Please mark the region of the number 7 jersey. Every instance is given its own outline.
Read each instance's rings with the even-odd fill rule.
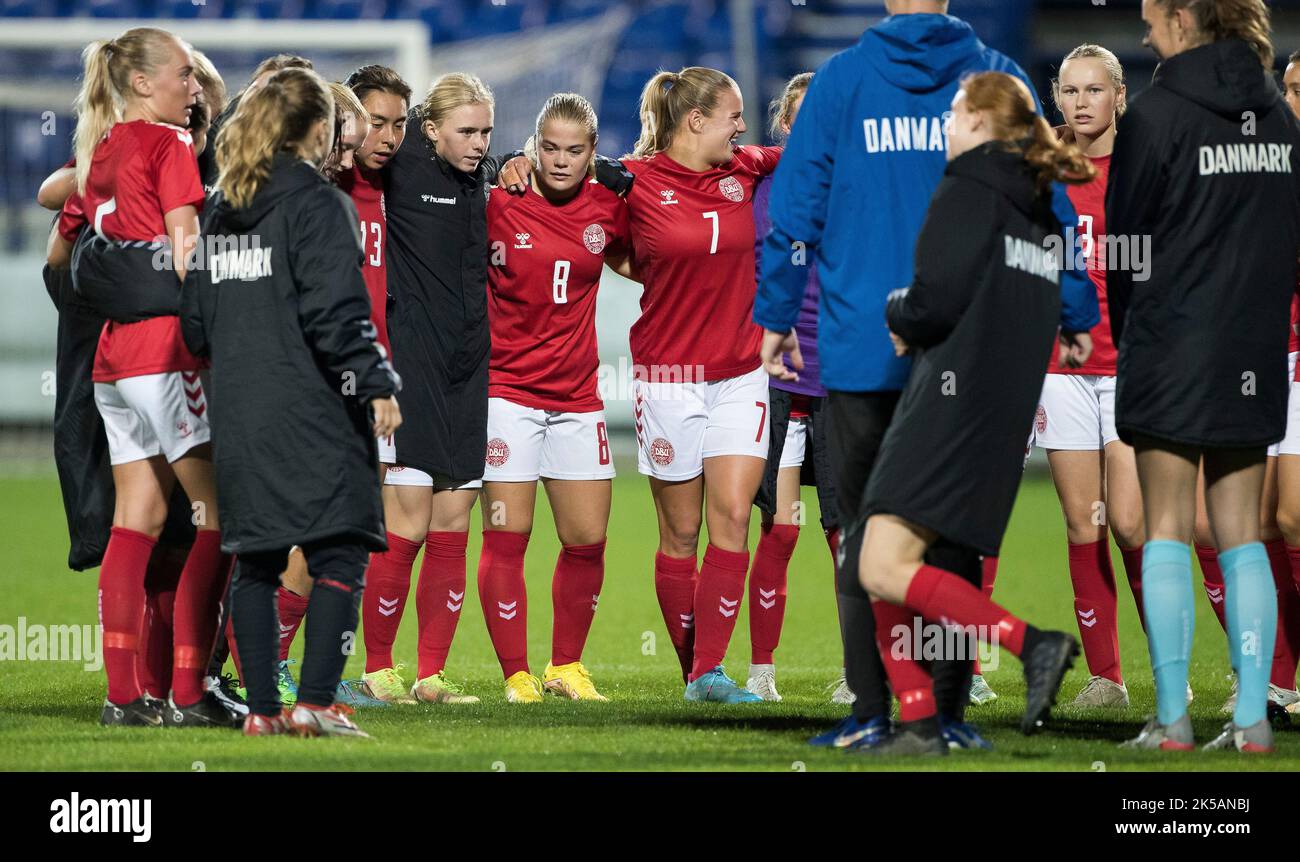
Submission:
[[[645,287],[641,300],[642,315],[632,327],[630,343],[637,377],[682,382],[715,381],[748,373],[759,366],[760,328],[752,322],[755,291],[753,192],[758,180],[775,169],[782,148],[739,146],[730,161],[706,171],[691,170],[660,152],[642,160],[626,159],[623,164],[637,177],[628,197],[636,265]]]
[[[492,187],[488,205],[488,314],[490,331],[489,398],[502,398],[530,408],[569,412],[588,412],[604,409],[597,386],[599,360],[595,324],[596,298],[606,253],[622,254],[629,244],[627,204],[602,185],[584,180],[573,198],[557,206],[530,188],[522,197]]]

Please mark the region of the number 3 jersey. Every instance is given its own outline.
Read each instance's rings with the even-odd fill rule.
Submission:
[[[391,350],[387,329],[387,275],[384,246],[386,221],[384,209],[384,193],[382,177],[378,172],[366,171],[354,163],[353,169],[339,174],[338,185],[351,199],[356,208],[360,227],[360,238],[364,255],[362,272],[371,304],[371,319],[377,330],[377,339],[391,358]]]
[[[530,408],[570,412],[590,412],[604,408],[596,386],[599,361],[595,325],[596,297],[606,254],[623,255],[630,241],[626,202],[599,184],[583,180],[575,197],[557,206],[530,188],[522,197],[492,188],[488,205],[488,311],[491,339],[488,397],[499,397]]]
[[[637,179],[628,195],[636,264],[645,287],[641,300],[642,315],[632,327],[630,343],[637,377],[682,382],[714,381],[744,374],[758,367],[761,329],[752,322],[755,291],[753,192],[758,180],[775,170],[781,147],[736,146],[732,160],[704,172],[692,170],[659,153],[642,160],[624,160]]]

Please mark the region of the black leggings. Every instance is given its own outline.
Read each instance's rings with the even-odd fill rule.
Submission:
[[[354,653],[358,615],[369,552],[359,543],[342,540],[327,540],[302,546],[313,588],[307,609],[304,657],[298,698],[302,703],[326,707],[332,705],[348,655]],[[282,707],[276,682],[279,642],[277,595],[281,574],[286,568],[289,548],[280,550],[239,555],[231,595],[233,625],[252,713],[267,716],[278,715]]]

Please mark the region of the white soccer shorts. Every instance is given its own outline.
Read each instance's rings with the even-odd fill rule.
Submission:
[[[795,467],[802,467],[806,456],[806,450],[811,421],[809,417],[792,418],[788,422],[787,429],[781,452],[779,465],[780,469]]]
[[[1298,385],[1295,381],[1295,371],[1298,353],[1293,352],[1288,355],[1288,378],[1289,384],[1288,413],[1284,440],[1270,446],[1266,452],[1269,457],[1280,455],[1300,455],[1300,396],[1297,392]]]
[[[1108,375],[1049,374],[1045,378],[1035,418],[1034,442],[1038,447],[1049,450],[1098,451],[1119,439],[1114,420],[1116,377]]]
[[[207,405],[201,373],[188,371],[162,373],[124,378],[112,383],[94,383],[94,394],[96,405],[103,420],[108,441],[111,465],[118,465],[163,455],[169,463],[176,461],[194,447],[210,441],[211,437]]]
[[[604,411],[578,412],[551,411],[524,406],[503,398],[494,397],[488,400],[487,446],[483,481],[488,482],[534,482],[543,477],[564,480],[596,480],[611,479],[615,476]]]

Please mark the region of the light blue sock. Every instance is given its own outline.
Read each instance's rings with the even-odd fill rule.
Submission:
[[[1220,552],[1219,558],[1225,581],[1224,608],[1232,663],[1238,674],[1238,694],[1233,718],[1238,727],[1249,727],[1266,717],[1266,701],[1277,626],[1277,598],[1269,561],[1264,545],[1258,541]]]
[[[1157,719],[1162,725],[1172,724],[1186,712],[1186,690],[1194,614],[1190,548],[1187,544],[1165,540],[1152,540],[1144,545],[1142,563],[1142,590],[1148,638],[1157,695]]]

